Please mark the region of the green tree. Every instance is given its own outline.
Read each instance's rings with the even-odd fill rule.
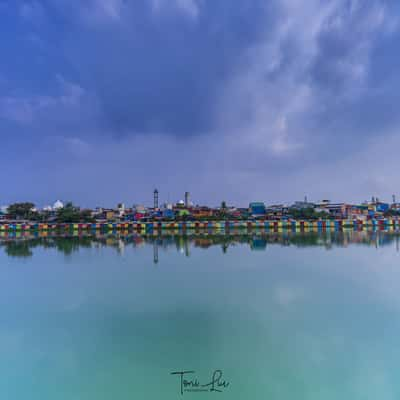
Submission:
[[[313,208],[309,207],[310,208],[305,208],[299,209],[293,208],[289,209],[289,213],[294,219],[315,220],[321,218],[321,219],[325,219],[329,218],[329,214],[325,212],[316,212]]]
[[[72,202],[68,202],[64,207],[60,208],[56,211],[56,216],[57,222],[64,223],[68,223],[79,222],[80,216],[80,210],[78,207],[74,206]]]
[[[80,207],[74,206],[72,202],[68,202],[64,207],[57,210],[56,216],[57,222],[62,223],[72,223],[85,222],[85,223],[94,221],[90,210],[80,210]]]
[[[33,211],[34,207],[35,207],[34,203],[28,202],[24,202],[20,203],[15,203],[9,206],[7,210],[7,213],[14,219],[36,219],[38,215],[37,211]]]
[[[385,217],[389,217],[400,216],[400,211],[395,209],[391,209],[387,210],[384,214]]]
[[[85,209],[80,211],[80,217],[82,222],[87,223],[95,222],[95,218],[93,218],[92,213],[93,212],[89,209]]]

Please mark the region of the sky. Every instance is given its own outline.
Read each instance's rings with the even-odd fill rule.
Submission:
[[[399,156],[400,52],[400,2],[381,0],[57,0],[0,0],[0,204],[29,200],[40,206],[53,203],[56,199],[69,200],[86,207],[114,206],[118,203],[151,205],[153,188],[158,188],[161,203],[181,200],[187,190],[195,204],[219,205],[221,201],[245,207],[250,201],[265,201],[267,205],[304,199],[360,202],[375,196],[389,201],[395,193],[400,200]]]

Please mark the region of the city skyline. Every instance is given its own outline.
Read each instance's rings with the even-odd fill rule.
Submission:
[[[170,205],[183,205],[186,207],[204,207],[219,208],[223,204],[227,207],[247,208],[252,203],[260,202],[268,206],[285,206],[289,207],[297,203],[307,203],[315,205],[322,204],[371,204],[375,203],[398,204],[396,195],[391,195],[390,199],[383,199],[373,195],[370,199],[365,199],[361,201],[352,202],[342,199],[342,201],[334,202],[329,199],[309,199],[306,194],[303,199],[289,200],[279,203],[273,203],[265,199],[258,199],[251,201],[247,204],[229,203],[223,200],[216,204],[192,202],[190,192],[184,192],[184,196],[170,201],[169,196],[167,201],[156,188],[152,193],[152,197],[149,197],[146,202],[142,203],[137,202],[133,199],[126,201],[120,201],[112,205],[105,205],[100,202],[95,206],[89,207],[83,207],[92,209],[99,208],[120,208],[121,205],[124,208],[130,208],[138,206],[143,206],[147,208],[164,208]],[[36,208],[45,210],[56,209],[63,207],[69,202],[76,206],[82,206],[71,199],[56,199],[55,201],[46,202],[42,204],[37,204],[33,202]],[[30,198],[14,202],[14,204],[30,202]],[[9,206],[0,202],[0,211]]]

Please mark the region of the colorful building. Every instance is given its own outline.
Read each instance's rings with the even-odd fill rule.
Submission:
[[[256,218],[259,217],[265,217],[266,215],[266,208],[264,203],[262,202],[253,202],[249,204],[249,212],[251,216]]]

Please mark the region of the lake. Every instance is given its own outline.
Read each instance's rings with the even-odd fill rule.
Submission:
[[[400,398],[400,269],[399,232],[360,232],[346,231],[326,233],[256,233],[248,235],[218,233],[156,236],[142,236],[130,233],[60,237],[4,237],[0,239],[0,399],[27,400],[241,399],[309,400],[314,399],[388,400]]]

